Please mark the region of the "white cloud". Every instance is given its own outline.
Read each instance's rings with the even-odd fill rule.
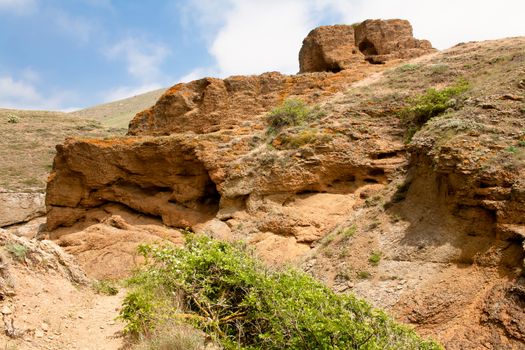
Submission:
[[[127,71],[137,83],[126,86],[117,86],[103,93],[103,97],[104,101],[111,101],[118,100],[130,97],[161,88],[167,84],[168,79],[161,74],[160,66],[168,55],[169,51],[163,44],[148,42],[135,38],[125,38],[106,51],[108,57],[115,60],[121,60],[125,62]]]
[[[31,67],[27,67],[22,70],[20,76],[21,74],[22,79],[28,82],[35,83],[39,82],[41,79],[40,74],[32,68]]]
[[[114,88],[108,91],[103,94],[103,99],[105,102],[109,102],[123,99],[159,89],[163,87],[160,84],[153,83],[147,84],[135,86],[122,86]]]
[[[134,38],[126,38],[116,44],[106,52],[109,58],[123,60],[127,63],[127,71],[135,78],[144,83],[151,83],[161,78],[160,66],[161,64],[168,55],[169,51],[165,46],[158,43],[154,43],[148,42]]]
[[[183,11],[183,20],[188,21],[187,14],[189,8],[193,16],[193,20],[201,30],[203,35],[209,43],[209,51],[216,61],[216,67],[203,69],[207,71],[215,71],[219,77],[237,74],[256,74],[268,71],[279,71],[285,73],[296,73],[298,69],[298,53],[304,37],[323,19],[329,17],[343,18],[342,13],[349,13],[354,7],[351,1],[343,0],[269,0],[265,1],[247,0],[231,0],[213,1],[210,7],[207,1],[193,0],[186,4],[186,12]]]
[[[94,22],[84,18],[80,17],[75,17],[71,15],[66,12],[59,10],[51,10],[50,16],[56,25],[61,31],[62,34],[69,36],[75,39],[77,43],[86,44],[97,31],[97,26]]]
[[[225,25],[218,32],[210,48],[210,53],[215,57],[220,72],[225,75],[238,74],[250,74],[276,70],[288,73],[295,73],[298,67],[297,56],[302,40],[309,29],[307,9],[298,1],[245,1],[235,0],[233,8],[227,13]]]
[[[0,76],[0,107],[3,108],[29,109],[50,110],[63,110],[68,108],[64,107],[64,103],[74,97],[73,94],[65,92],[55,92],[48,95],[44,95],[38,91],[34,83],[23,78],[21,79],[15,79],[11,76],[4,75],[6,76]]]
[[[8,12],[13,13],[19,15],[24,15],[33,14],[37,8],[37,4],[36,0],[0,0],[0,12]]]

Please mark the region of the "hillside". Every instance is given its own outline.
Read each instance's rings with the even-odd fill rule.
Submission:
[[[161,89],[125,99],[95,106],[69,113],[49,111],[26,110],[0,109],[0,122],[2,126],[0,133],[0,157],[3,161],[0,173],[0,189],[11,191],[34,192],[43,192],[55,153],[55,145],[62,143],[68,137],[104,137],[120,135],[126,132],[129,122],[137,113],[153,105],[165,90]]]
[[[144,261],[135,250],[140,243],[169,242],[179,247],[188,230],[231,242],[240,240],[270,267],[298,266],[339,294],[362,297],[416,330],[419,335],[436,339],[447,349],[525,349],[525,220],[525,37],[461,44],[439,53],[426,41],[413,38],[410,23],[400,20],[369,20],[352,26],[327,26],[314,29],[305,39],[299,56],[301,73],[294,76],[271,72],[256,76],[235,76],[225,79],[205,78],[169,88],[154,105],[133,117],[126,135],[100,137],[96,127],[85,136],[69,138],[58,146],[46,190],[47,220],[35,236],[51,239],[75,257],[90,278],[119,279],[127,276]],[[126,306],[148,309],[148,298],[169,300],[196,296],[176,290],[168,273],[181,272],[177,259],[161,250],[158,255],[160,270],[151,270],[133,281],[147,292],[137,300],[129,293]],[[201,330],[229,339],[212,317],[212,310],[193,300],[182,313],[172,310],[157,317],[200,320],[195,310],[204,310],[205,319],[215,322]],[[214,265],[200,265],[190,246],[187,260],[206,272],[223,266],[226,272],[225,286],[234,280],[228,269],[244,265],[231,257]],[[220,293],[216,306],[235,305]],[[205,259],[217,259],[228,249],[223,246]],[[283,338],[296,340],[297,322]],[[19,123],[5,123],[21,132],[25,130],[22,116]],[[249,289],[252,278],[235,291]],[[247,316],[241,311],[230,316],[235,319]],[[164,282],[168,289],[151,291]],[[196,294],[209,290],[200,286]]]
[[[95,120],[101,123],[102,126],[110,128],[127,128],[130,120],[135,116],[135,114],[153,105],[164,92],[166,89],[160,89],[149,92],[124,99],[90,107],[67,114],[72,117],[81,117]]]
[[[75,117],[65,113],[45,111],[31,111],[0,109],[0,123],[2,127],[0,131],[0,159],[2,159],[2,167],[0,171],[0,189],[23,192],[43,192],[49,172],[52,168],[52,162],[55,155],[55,145],[62,142],[68,137],[80,136],[89,137],[103,137],[122,134],[121,130],[104,128],[98,121]]]

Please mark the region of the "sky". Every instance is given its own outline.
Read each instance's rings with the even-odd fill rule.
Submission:
[[[445,49],[461,42],[525,35],[525,0],[231,0],[0,0],[0,108],[37,109],[69,111],[136,95],[141,93],[208,76],[220,77],[278,71],[292,75],[298,71],[298,53],[303,39],[310,30],[320,25],[357,23],[369,18],[407,18],[413,25],[415,38],[430,40],[437,49]]]

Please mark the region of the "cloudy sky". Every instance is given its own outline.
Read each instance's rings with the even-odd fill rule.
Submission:
[[[0,0],[0,108],[71,110],[118,99],[205,76],[223,77],[236,74],[257,74],[267,71],[298,72],[298,53],[302,40],[309,31],[319,25],[358,22],[368,18],[405,18],[412,22],[415,37],[429,39],[438,49],[445,49],[459,42],[525,35],[525,0],[442,0],[438,1],[408,0],[170,0]]]

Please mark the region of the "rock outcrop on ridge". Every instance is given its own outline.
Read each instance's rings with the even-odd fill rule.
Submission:
[[[390,20],[369,20],[352,25],[342,25],[322,26],[312,30],[304,40],[299,55],[300,73],[313,72],[338,72],[352,67],[364,61],[375,64],[380,64],[393,59],[406,59],[421,56],[435,51],[428,40],[418,40],[414,38],[411,24],[405,20],[394,19]]]
[[[375,51],[351,53],[349,67],[287,77],[278,73],[223,79],[207,78],[171,87],[152,108],[138,114],[130,125],[128,136],[109,140],[69,139],[59,147],[47,188],[48,228],[50,237],[65,243],[67,249],[85,252],[90,243],[83,242],[81,228],[105,222],[117,210],[149,220],[161,219],[165,225],[208,233],[223,239],[245,239],[269,264],[296,263],[342,293],[351,290],[393,313],[397,318],[414,325],[420,333],[436,337],[451,349],[508,349],[524,347],[523,282],[525,188],[523,184],[525,161],[524,85],[525,77],[525,38],[459,45],[445,51],[407,61],[403,59],[434,51],[429,44],[414,41],[404,21],[363,21],[350,36],[348,28],[331,27],[334,31],[345,30],[340,46],[335,41],[328,46],[335,63],[351,47],[367,41],[374,45]],[[459,81],[468,82],[469,90],[447,101],[448,110],[425,123],[420,130],[410,130],[399,112],[428,89],[455,86]],[[309,121],[275,130],[268,125],[267,113],[290,98],[298,98],[317,108]],[[386,62],[381,65],[368,64],[366,57]],[[401,35],[387,34],[399,23]],[[321,38],[328,29],[318,29],[312,36]],[[373,27],[391,39],[383,40]],[[119,221],[118,227],[128,227]]]

